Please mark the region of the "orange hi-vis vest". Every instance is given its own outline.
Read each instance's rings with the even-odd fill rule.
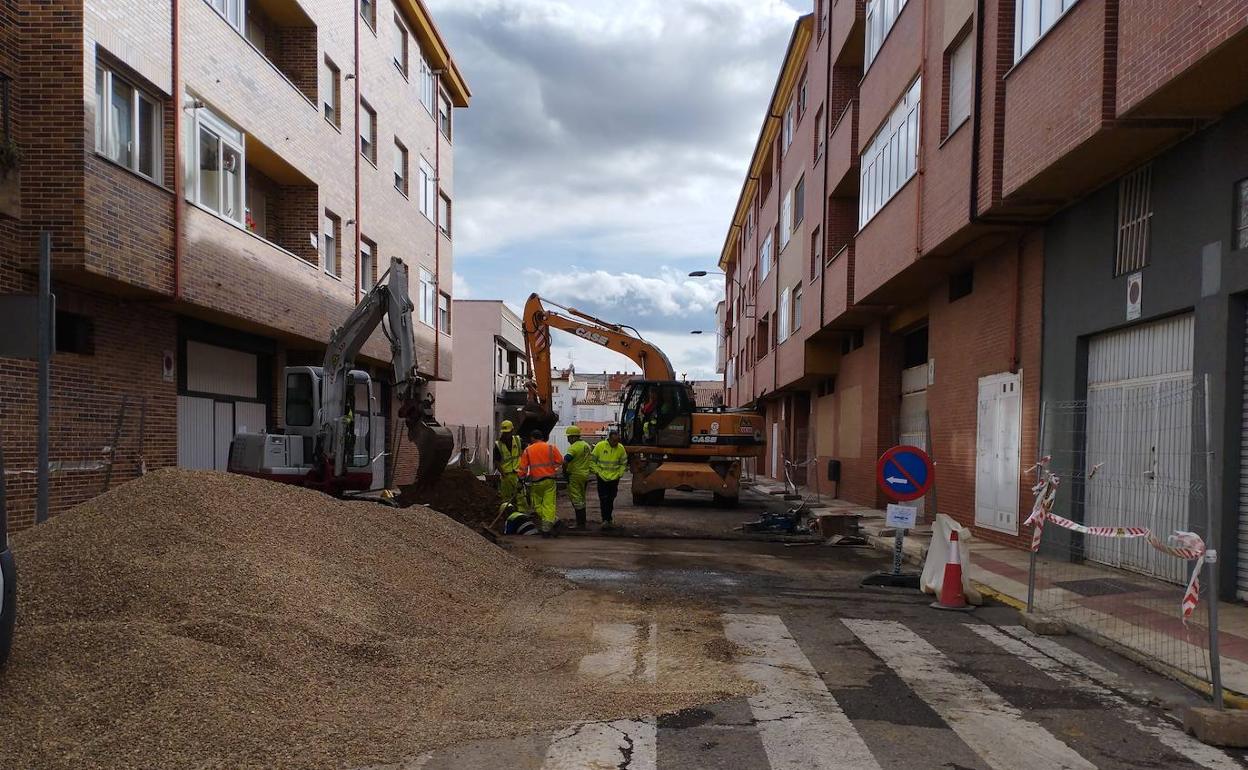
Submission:
[[[562,465],[562,457],[557,447],[546,442],[536,442],[529,445],[521,455],[519,470],[519,475],[533,481],[554,477],[559,471]]]

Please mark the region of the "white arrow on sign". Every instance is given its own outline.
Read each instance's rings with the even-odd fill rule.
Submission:
[[[885,478],[885,480],[888,484],[893,485],[903,485],[908,484],[907,479],[891,476]]]

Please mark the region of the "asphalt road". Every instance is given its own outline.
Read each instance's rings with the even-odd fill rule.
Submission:
[[[733,526],[778,503],[757,498],[731,513],[682,504],[679,496],[661,509],[635,512],[624,494],[617,515],[627,535],[512,539],[514,552],[560,571],[578,583],[627,595],[669,591],[715,605],[723,614],[725,639],[735,644],[735,665],[760,688],[759,694],[673,714],[575,726],[558,733],[459,746],[404,763],[403,768],[434,770],[505,768],[671,770],[679,769],[968,768],[1230,768],[1247,766],[1244,753],[1208,748],[1184,734],[1179,722],[1182,706],[1198,701],[1189,691],[1076,637],[1036,638],[1017,625],[1017,612],[1005,607],[983,607],[968,615],[930,609],[931,598],[914,591],[859,587],[863,575],[886,566],[881,555],[862,549],[715,539],[626,536],[688,530],[681,518],[697,519],[699,529],[731,531]]]

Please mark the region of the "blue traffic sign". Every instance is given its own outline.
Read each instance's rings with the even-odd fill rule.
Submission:
[[[899,502],[911,501],[924,496],[930,488],[934,477],[934,472],[931,460],[924,450],[917,447],[904,445],[894,447],[886,451],[877,464],[877,482],[880,488],[888,497]]]

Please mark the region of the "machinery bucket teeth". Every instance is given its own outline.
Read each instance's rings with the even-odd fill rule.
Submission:
[[[415,484],[417,489],[430,488],[440,478],[450,459],[455,444],[454,437],[450,430],[437,423],[422,422],[409,424],[409,436],[418,450],[418,463]]]

